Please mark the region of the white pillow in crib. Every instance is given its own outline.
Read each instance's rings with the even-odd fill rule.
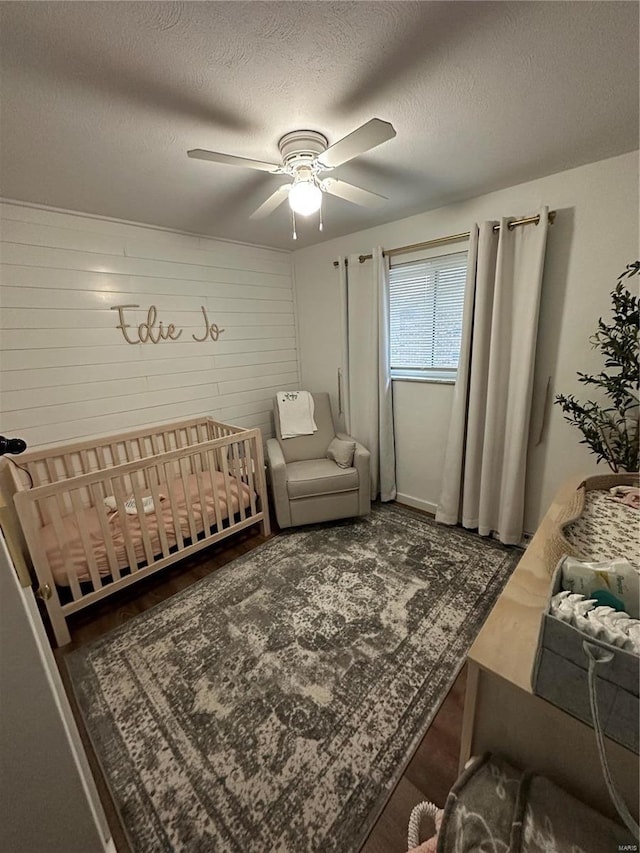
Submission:
[[[128,498],[124,501],[125,513],[131,515],[137,515],[138,513],[135,499],[133,496]],[[151,514],[154,510],[154,502],[151,496],[142,497],[142,505],[144,514]],[[104,503],[107,509],[112,512],[118,511],[115,496],[109,496],[104,499]],[[160,500],[163,501],[163,496],[160,496]]]

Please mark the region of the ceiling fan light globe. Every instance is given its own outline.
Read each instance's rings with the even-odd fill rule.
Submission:
[[[304,216],[317,212],[321,208],[322,192],[315,184],[308,181],[301,181],[293,184],[289,193],[289,205],[294,212]]]

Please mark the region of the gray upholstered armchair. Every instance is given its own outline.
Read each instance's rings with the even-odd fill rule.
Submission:
[[[318,430],[314,434],[282,439],[277,404],[273,407],[276,438],[267,440],[267,463],[278,525],[282,528],[369,514],[370,510],[370,460],[369,451],[356,442],[351,467],[340,467],[325,454],[334,437],[353,442],[350,436],[335,432],[328,393],[313,393],[315,407],[314,416]]]

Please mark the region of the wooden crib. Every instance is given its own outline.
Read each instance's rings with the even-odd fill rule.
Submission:
[[[258,522],[265,536],[270,530],[261,434],[259,429],[244,429],[216,422],[209,418],[196,418],[28,453],[16,460],[29,474],[11,467],[15,504],[37,576],[39,594],[45,602],[58,645],[70,642],[67,616],[195,552]]]

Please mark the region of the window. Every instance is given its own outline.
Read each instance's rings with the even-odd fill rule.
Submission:
[[[391,267],[389,276],[390,292],[390,357],[392,378],[413,378],[454,381],[456,377],[461,341],[463,304],[466,278],[467,251],[398,264]]]

